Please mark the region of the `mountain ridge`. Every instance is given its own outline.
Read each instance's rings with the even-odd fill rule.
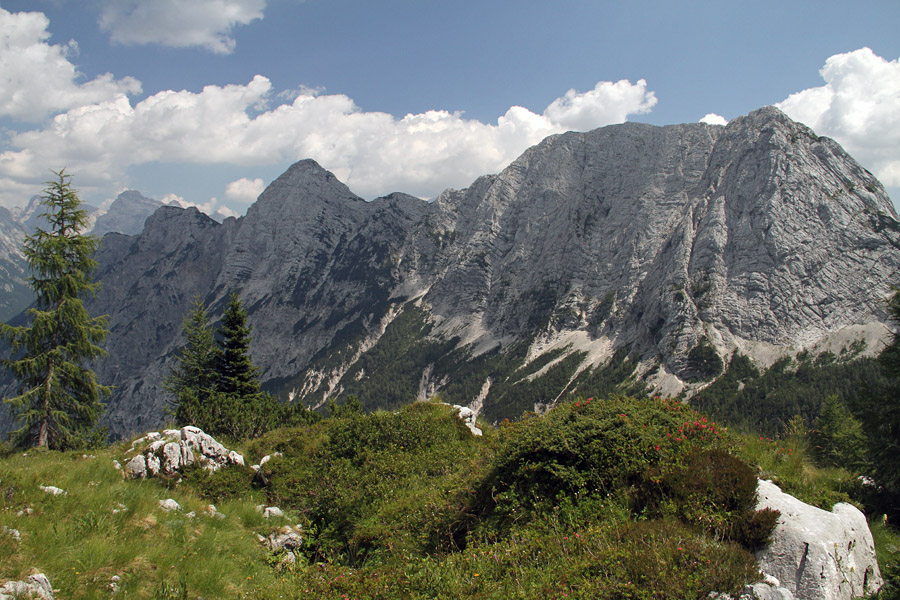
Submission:
[[[687,393],[715,377],[733,351],[747,354],[764,363],[778,356],[862,335],[873,341],[887,332],[883,298],[900,270],[900,224],[882,185],[834,143],[769,106],[721,126],[699,124],[656,126],[632,123],[552,136],[530,149],[499,174],[483,176],[463,190],[447,190],[430,204],[399,192],[367,203],[312,160],[297,162],[265,190],[244,217],[217,224],[196,212],[160,208],[139,236],[108,236],[98,256],[102,292],[89,305],[92,312],[110,315],[109,348],[116,361],[97,365],[102,382],[118,386],[106,420],[116,434],[142,430],[160,423],[165,398],[160,385],[180,343],[180,322],[194,296],[207,302],[216,315],[230,291],[238,291],[254,328],[253,360],[260,365],[264,386],[277,395],[317,406],[338,394],[357,393],[369,408],[387,407],[439,392],[497,418],[536,408],[597,379],[600,372],[634,374],[665,394]],[[525,380],[557,381],[549,399],[523,391]]]

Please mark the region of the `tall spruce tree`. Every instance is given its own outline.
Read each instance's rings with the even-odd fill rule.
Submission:
[[[38,227],[33,234],[26,237],[23,249],[32,274],[28,280],[36,295],[36,306],[28,309],[29,325],[15,327],[0,323],[0,335],[10,342],[12,357],[1,364],[19,380],[18,396],[6,399],[21,426],[12,436],[18,445],[36,445],[40,447],[63,448],[77,444],[96,424],[102,411],[101,396],[109,393],[109,388],[99,384],[96,375],[86,364],[106,353],[99,345],[108,333],[106,317],[90,317],[81,299],[88,294],[95,294],[100,284],[91,281],[91,274],[97,263],[90,257],[100,244],[97,238],[81,234],[88,223],[88,216],[70,182],[71,177],[63,169],[49,182],[40,201],[49,230]]]
[[[206,305],[199,298],[194,300],[192,308],[183,320],[183,335],[186,343],[176,358],[177,364],[173,367],[164,383],[164,388],[174,397],[170,403],[171,411],[178,425],[199,424],[202,420],[202,414],[208,407],[211,395],[215,393],[217,384],[216,369],[220,352],[215,340],[215,334],[209,323],[209,317]]]
[[[260,392],[258,377],[259,369],[252,364],[249,354],[251,328],[247,323],[247,313],[243,308],[237,294],[233,292],[222,316],[221,327],[220,351],[216,369],[218,378],[217,389],[221,392],[247,398]]]

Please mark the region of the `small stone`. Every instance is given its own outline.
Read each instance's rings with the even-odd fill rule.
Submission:
[[[168,512],[174,511],[181,510],[181,506],[173,499],[169,498],[171,499],[161,500],[159,502],[159,507]]]
[[[266,507],[263,511],[264,518],[273,518],[284,517],[283,511],[278,507]]]
[[[33,508],[29,507],[25,507],[16,513],[17,517],[28,516],[34,513]]]
[[[7,535],[11,537],[17,541],[21,541],[21,536],[20,532],[16,529],[10,528],[6,526],[2,526],[0,529],[0,533]]]
[[[41,485],[39,487],[41,490],[54,496],[67,495],[67,492],[55,486],[45,486]]]
[[[113,465],[116,470],[122,470],[122,466],[121,465],[117,460],[113,460]]]

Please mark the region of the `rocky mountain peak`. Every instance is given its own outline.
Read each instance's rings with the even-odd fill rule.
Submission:
[[[136,190],[126,190],[119,194],[106,212],[98,217],[91,231],[93,235],[102,236],[110,232],[114,232],[132,235],[139,233],[143,230],[145,221],[154,211],[163,206],[162,202],[146,197]]]

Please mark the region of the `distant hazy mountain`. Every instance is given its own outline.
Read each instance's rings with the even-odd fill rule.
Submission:
[[[138,234],[143,230],[145,220],[164,203],[145,197],[140,192],[132,190],[125,190],[115,199],[106,212],[99,215],[89,232],[93,235],[101,237],[107,233],[114,232],[131,235]]]
[[[27,276],[27,266],[21,248],[25,233],[21,226],[7,209],[0,207],[0,321],[5,321],[22,311],[33,300],[33,295],[25,280]]]
[[[22,243],[26,234],[33,233],[36,227],[48,228],[46,220],[41,217],[43,209],[39,204],[40,196],[33,196],[25,206],[14,211],[0,207],[0,292],[0,321],[5,321],[22,311],[33,301],[34,296],[24,279],[27,266],[22,253]],[[139,191],[127,190],[119,195],[106,212],[87,204],[81,204],[89,216],[89,224],[85,232],[100,237],[110,232],[129,234],[138,234],[142,231],[145,219],[164,203],[143,196]]]
[[[470,405],[492,420],[553,404],[559,395],[578,389],[597,393],[632,376],[668,394],[695,388],[719,374],[723,358],[738,350],[764,363],[797,349],[885,336],[884,298],[900,273],[900,223],[880,183],[830,139],[820,137],[775,109],[766,107],[722,126],[692,124],[661,127],[631,123],[550,137],[527,151],[500,174],[481,177],[465,190],[447,190],[432,204],[398,193],[366,203],[313,161],[300,161],[270,185],[243,218],[218,223],[193,209],[160,208],[137,236],[109,234],[97,256],[103,288],[89,310],[110,316],[109,358],[97,365],[102,382],[116,386],[106,420],[120,434],[161,424],[166,398],[160,384],[182,340],[179,326],[194,296],[206,300],[218,315],[230,291],[238,291],[254,328],[251,352],[268,390],[316,406],[339,394],[356,394],[366,407],[391,407],[439,392],[447,402]]]

